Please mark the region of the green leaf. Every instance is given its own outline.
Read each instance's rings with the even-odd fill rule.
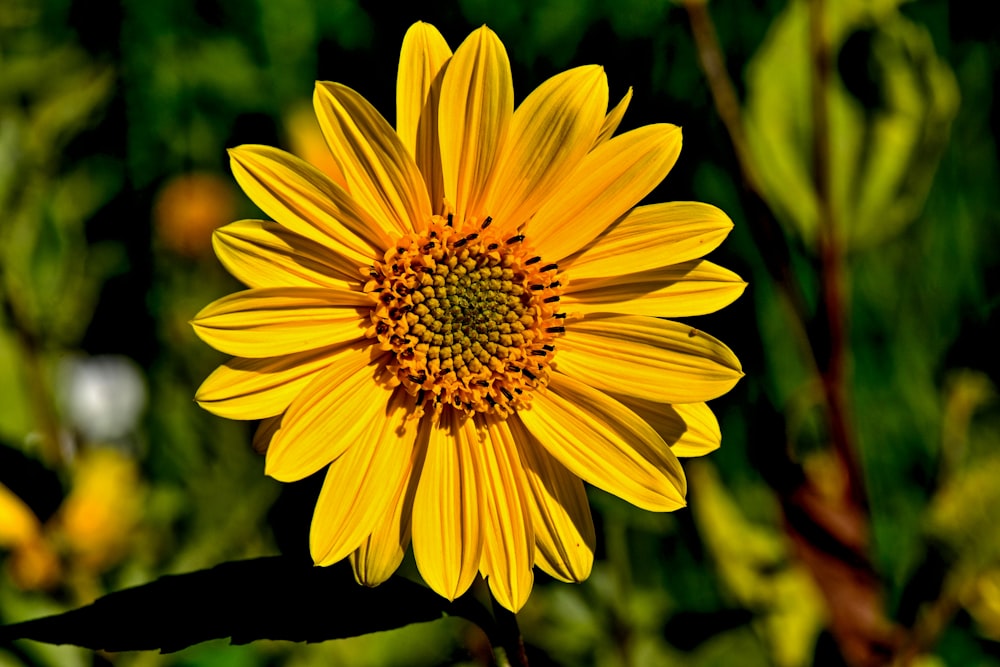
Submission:
[[[0,643],[24,638],[54,644],[71,644],[95,650],[118,651],[158,649],[169,653],[212,639],[231,637],[233,644],[243,644],[260,639],[315,642],[351,637],[439,619],[446,614],[472,620],[493,636],[491,617],[479,603],[467,595],[451,604],[427,588],[398,576],[373,589],[357,585],[346,561],[324,569],[282,556],[224,563],[213,568],[180,575],[165,576],[148,584],[106,595],[90,605],[58,615],[0,627]]]
[[[833,74],[826,94],[829,117],[830,173],[835,234],[846,247],[853,250],[870,247],[895,235],[920,214],[958,107],[958,89],[952,70],[936,56],[929,32],[898,13],[896,0],[875,3],[847,0],[827,4],[826,25],[835,63],[840,49],[840,76]],[[806,245],[814,248],[819,234],[819,212],[813,177],[810,43],[808,2],[795,1],[777,18],[763,46],[748,66],[746,124],[748,142],[766,200],[784,225],[802,237]]]

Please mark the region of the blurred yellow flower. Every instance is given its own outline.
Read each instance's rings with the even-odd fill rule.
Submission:
[[[72,490],[56,516],[57,524],[74,562],[92,571],[101,571],[120,560],[139,518],[142,500],[138,472],[133,459],[113,449],[97,448],[89,451],[78,461],[74,469]]]
[[[417,22],[404,37],[397,83],[396,130],[356,91],[336,83],[318,82],[313,100],[320,126],[347,187],[341,186],[302,159],[266,146],[242,146],[230,152],[234,174],[247,195],[274,221],[237,221],[215,232],[215,250],[227,270],[251,288],[209,304],[192,322],[197,333],[212,346],[235,357],[207,378],[196,396],[202,407],[227,418],[262,420],[254,446],[266,451],[266,473],[293,482],[326,468],[326,479],[314,513],[309,544],[315,563],[326,565],[350,556],[358,581],[375,586],[393,574],[411,540],[418,569],[430,587],[450,600],[462,594],[480,572],[503,607],[516,611],[525,603],[533,583],[533,564],[562,581],[586,579],[593,560],[594,531],[583,480],[650,511],[670,511],[685,505],[686,481],[677,457],[704,454],[719,445],[718,423],[704,402],[729,390],[742,375],[738,360],[723,343],[689,326],[656,317],[683,317],[716,311],[739,296],[746,284],[730,271],[699,258],[722,242],[733,223],[717,208],[696,202],[634,206],[666,176],[681,151],[681,131],[671,124],[648,125],[613,138],[629,97],[608,113],[608,84],[602,67],[584,66],[555,75],[514,108],[510,66],[503,44],[486,26],[474,31],[453,54],[436,28]]]
[[[43,528],[33,511],[16,495],[5,486],[0,483],[0,549],[11,551],[8,569],[15,584],[26,590],[34,590],[50,588],[59,580],[61,568],[58,557],[44,537]]]
[[[232,186],[218,175],[206,172],[197,172],[177,176],[169,180],[157,194],[153,209],[153,222],[159,238],[166,247],[179,254],[197,258],[207,253],[211,246],[211,235],[214,230],[232,219],[235,214],[235,197]]]

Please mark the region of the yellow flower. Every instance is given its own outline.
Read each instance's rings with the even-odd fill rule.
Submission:
[[[262,420],[254,445],[266,452],[266,473],[281,481],[299,480],[326,467],[326,479],[313,516],[309,547],[316,563],[326,565],[350,556],[358,582],[375,586],[394,573],[411,541],[422,578],[439,594],[454,600],[482,573],[499,603],[516,612],[530,595],[534,565],[562,581],[581,581],[591,570],[595,537],[583,480],[650,511],[682,508],[687,484],[677,457],[704,454],[719,445],[718,423],[704,402],[729,390],[743,374],[730,349],[695,328],[655,317],[711,313],[735,299],[745,287],[739,276],[699,258],[719,244],[733,225],[724,213],[707,204],[678,203],[633,207],[665,177],[681,151],[681,129],[665,124],[645,126],[613,138],[630,96],[607,114],[608,88],[603,68],[587,65],[553,76],[514,109],[510,65],[503,45],[486,26],[474,31],[453,54],[436,28],[417,22],[404,38],[397,84],[397,130],[355,91],[338,83],[318,82],[313,101],[321,128],[347,185],[343,188],[308,163],[265,146],[242,146],[230,152],[235,176],[247,195],[274,221],[239,221],[217,231],[214,246],[222,264],[251,289],[217,300],[199,313],[192,324],[207,344],[235,357],[207,378],[196,398],[203,407],[225,418]]]

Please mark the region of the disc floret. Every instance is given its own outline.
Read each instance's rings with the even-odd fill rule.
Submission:
[[[491,227],[492,218],[456,225],[452,217],[435,216],[424,229],[402,237],[371,267],[365,289],[374,300],[368,334],[382,350],[392,352],[387,367],[392,385],[401,384],[418,399],[419,407],[449,405],[466,413],[491,412],[504,417],[527,404],[533,391],[546,385],[556,337],[563,331],[563,321],[558,309],[561,290],[556,267],[532,255],[523,235],[503,235]]]

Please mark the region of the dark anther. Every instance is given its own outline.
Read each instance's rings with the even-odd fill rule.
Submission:
[[[530,379],[528,380],[534,381],[537,379],[535,375],[531,372],[526,369],[522,370],[523,375],[524,375]]]
[[[464,238],[454,243],[454,248],[459,248],[464,246],[469,241],[465,238]]]
[[[539,256],[535,256],[525,262],[525,265],[532,265],[541,261],[541,257]]]
[[[384,335],[389,329],[388,325],[385,322],[379,321],[376,326],[376,333],[379,335]]]
[[[545,272],[549,271],[556,270],[558,269],[558,265],[553,263],[554,264],[549,264],[545,266],[540,269],[541,272]]]
[[[546,356],[546,351],[542,350],[532,350],[530,354],[534,356]]]
[[[549,327],[545,330],[550,333],[564,333],[565,331],[565,327],[563,326],[555,326],[553,327]]]
[[[392,269],[395,275],[401,275],[403,271],[402,271],[401,267],[397,264],[392,264]]]
[[[380,272],[373,268],[369,270],[369,275],[374,278],[377,278],[381,276]]]
[[[496,405],[496,402],[492,395],[487,394],[486,397],[491,407]]]
[[[545,344],[547,345],[543,345],[543,349],[549,351],[554,351],[555,349],[556,348],[552,345]]]
[[[520,372],[522,369],[516,366],[512,365],[507,365],[505,370],[508,372],[515,373]]]
[[[540,291],[545,289],[545,286],[541,284],[532,284],[530,287],[531,290],[536,291]]]
[[[543,299],[544,304],[545,303],[554,303],[559,301],[560,300],[560,296],[556,295]]]
[[[434,239],[432,238],[437,238],[437,235],[436,231],[433,230],[429,232],[428,237]]]
[[[515,388],[514,391],[516,394],[520,395],[523,393],[522,389],[518,388]]]
[[[394,300],[394,296],[389,292],[385,292],[380,296],[380,300],[383,304],[387,305]]]
[[[398,308],[394,307],[388,310],[388,317],[393,320],[398,320],[401,316],[401,312]]]
[[[406,249],[401,247],[397,247],[396,250],[397,250],[397,254],[402,255],[406,252]]]
[[[490,385],[489,381],[483,380],[477,380],[476,384],[482,387],[489,387]]]
[[[453,217],[454,217],[452,213],[449,213],[447,217],[447,225],[452,227],[453,223]]]
[[[513,396],[506,388],[502,387],[499,388],[499,389],[506,399],[509,401],[513,400]]]
[[[411,381],[418,384],[422,384],[425,378],[415,375],[411,374],[408,376]]]
[[[432,241],[422,246],[422,250],[426,252],[434,248],[436,244]]]
[[[490,251],[496,250],[499,246],[499,244],[495,243],[493,243],[488,245],[487,250]]]
[[[412,360],[415,355],[413,348],[409,348],[400,353],[400,358],[404,360]],[[418,380],[413,380],[416,381]]]
[[[415,404],[418,408],[422,403],[424,399],[425,395],[425,391],[421,389],[417,393]]]
[[[464,405],[467,410],[471,410],[472,408],[473,407],[471,402],[465,402]]]
[[[518,243],[524,240],[525,238],[524,234],[520,234],[507,239],[506,244],[513,244]]]
[[[410,290],[406,285],[399,285],[396,289],[396,293],[401,296],[405,296],[409,294]]]
[[[493,219],[491,216],[487,216],[483,222],[481,226],[481,229],[485,229],[492,223]]]
[[[553,281],[549,286],[549,288],[554,289],[562,285],[559,281]]]
[[[409,304],[405,304],[400,310],[404,313],[408,313],[412,311],[413,307],[413,306]]]
[[[464,241],[469,242],[475,240],[479,237],[478,233],[472,233],[465,237]]]
[[[558,313],[554,315],[555,318],[560,319],[565,319],[566,317],[566,313]]]

